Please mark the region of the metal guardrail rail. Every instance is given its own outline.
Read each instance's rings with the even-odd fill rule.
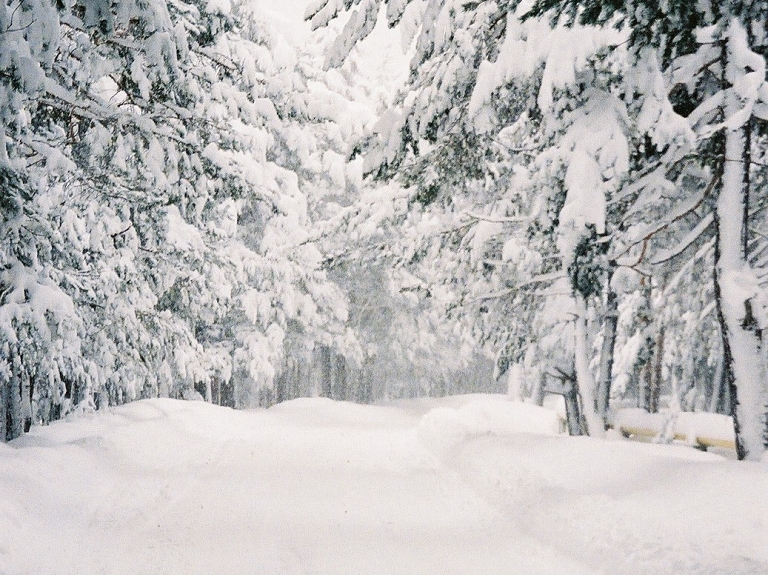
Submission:
[[[691,435],[679,432],[675,432],[673,439],[690,444],[701,449],[716,448],[735,450],[735,441],[704,436],[696,434],[693,438]],[[659,430],[634,426],[624,425],[619,425],[618,429],[625,437],[629,438],[636,437],[650,440],[659,436],[660,434]]]

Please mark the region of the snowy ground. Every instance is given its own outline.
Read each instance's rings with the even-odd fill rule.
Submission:
[[[0,567],[1,575],[180,574],[351,574],[508,575],[564,574],[681,574],[766,575],[768,564],[768,463],[738,463],[681,446],[663,446],[560,436],[553,413],[492,396],[407,401],[384,407],[365,407],[319,399],[296,400],[267,410],[238,412],[197,402],[150,400],[32,430],[28,435],[0,448]]]

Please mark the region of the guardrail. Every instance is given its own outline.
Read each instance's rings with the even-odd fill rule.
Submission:
[[[671,412],[650,414],[641,409],[620,409],[615,413],[613,427],[627,437],[633,437],[648,441],[656,439],[669,440],[675,440],[702,449],[715,448],[731,450],[735,450],[735,440],[732,417],[723,415],[708,413]]]

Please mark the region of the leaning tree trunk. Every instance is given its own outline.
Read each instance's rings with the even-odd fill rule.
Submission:
[[[725,92],[724,114],[726,122],[724,133],[722,178],[716,209],[715,293],[723,341],[724,368],[731,393],[738,459],[758,459],[763,452],[764,412],[763,384],[764,373],[761,355],[761,334],[752,311],[753,286],[757,284],[746,258],[747,216],[749,197],[749,121],[736,127],[727,125],[743,108],[739,96],[731,89]],[[726,77],[731,82],[745,75],[744,64],[739,62],[734,48],[738,40],[744,37],[745,33],[740,23],[736,19],[730,24],[726,49]]]

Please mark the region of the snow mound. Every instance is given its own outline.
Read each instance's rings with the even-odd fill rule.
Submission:
[[[487,399],[478,399],[467,403],[457,408],[437,407],[426,413],[422,418],[418,427],[418,436],[422,443],[438,456],[443,456],[463,442],[473,437],[482,436],[505,437],[522,433],[545,435],[557,435],[562,433],[561,419],[555,411],[534,405],[519,402]]]
[[[304,425],[320,427],[341,427],[362,428],[391,427],[403,424],[404,418],[402,411],[391,407],[363,405],[350,402],[337,401],[326,398],[318,397],[314,398],[299,398],[279,403],[268,409],[269,413],[291,420],[299,418]]]

